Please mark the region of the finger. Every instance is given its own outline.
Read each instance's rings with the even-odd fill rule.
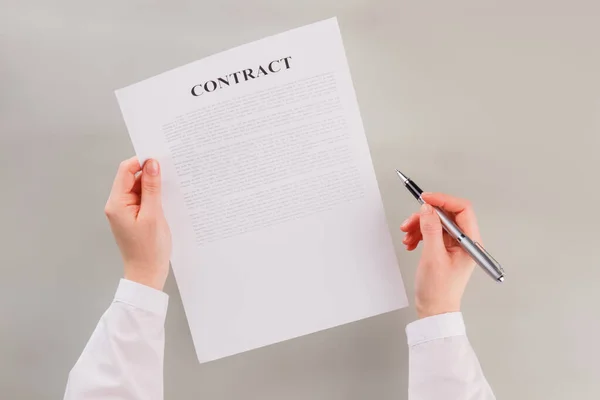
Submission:
[[[140,173],[135,177],[135,181],[133,186],[131,190],[132,193],[134,193],[139,196],[140,194],[141,196],[141,180],[142,174]]]
[[[418,228],[419,224],[419,215],[418,213],[414,213],[404,221],[400,227],[401,230],[405,232],[409,232],[410,231]]]
[[[160,168],[158,163],[156,160],[150,159],[145,162],[141,178],[141,198],[140,213],[142,214],[149,213],[150,214],[162,211],[161,196],[161,183]]]
[[[436,193],[424,192],[421,196],[428,204],[442,208],[449,212],[455,213],[459,213],[463,211],[470,206],[470,202],[468,200],[451,196],[447,194],[441,193]]]
[[[446,252],[443,237],[443,228],[439,217],[431,205],[426,203],[421,206],[420,224],[420,228],[424,243],[423,252],[424,255],[435,255],[440,252]]]
[[[135,181],[135,174],[142,169],[136,156],[124,161],[120,164],[116,174],[111,192],[111,195],[120,195],[125,194],[130,192],[134,185]]]
[[[139,207],[141,202],[141,180],[142,174],[140,173],[139,172],[135,178],[135,181],[133,186],[128,196],[129,202],[129,204],[131,204],[135,205]]]
[[[408,232],[403,239],[402,243],[407,246],[414,244],[417,245],[423,238],[421,232],[419,228],[414,231]],[[458,247],[459,245],[457,241],[453,238],[444,230],[442,234],[444,245],[447,249],[453,247]]]
[[[404,238],[403,241],[404,244],[407,245],[414,243],[418,243],[422,239],[422,235],[420,229],[412,232],[407,233]]]
[[[441,208],[444,210],[455,214],[455,220],[458,226],[469,236],[476,240],[480,240],[479,229],[474,211],[469,200],[455,197],[441,193],[424,193],[420,196],[429,204]]]
[[[459,245],[458,241],[453,238],[446,232],[443,233],[443,237],[444,243],[446,248],[456,247],[460,246]]]
[[[421,242],[418,242],[414,243],[407,245],[406,246],[407,251],[411,251],[415,250],[418,246],[418,244]]]

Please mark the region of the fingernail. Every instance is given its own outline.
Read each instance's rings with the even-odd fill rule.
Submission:
[[[421,206],[421,214],[431,214],[433,211],[433,209],[429,204],[425,203]]]
[[[407,225],[410,219],[410,217],[406,219],[401,225],[401,227],[403,227]]]
[[[157,161],[152,159],[151,159],[147,161],[146,166],[146,172],[151,176],[157,176],[159,173],[159,166]]]
[[[424,192],[420,195],[423,196],[429,196],[433,193],[429,192]]]

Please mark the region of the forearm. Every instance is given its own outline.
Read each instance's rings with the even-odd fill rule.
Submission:
[[[461,313],[450,313],[435,316],[416,321],[408,325],[406,330],[409,347],[409,400],[461,400],[465,399],[474,400],[491,400],[495,399],[494,395],[484,376],[478,360],[467,338]]]
[[[103,315],[79,359],[70,373],[65,394],[65,400],[90,400],[111,398],[161,400],[163,396],[164,322],[169,297],[164,293],[127,280],[121,280],[114,301]]]

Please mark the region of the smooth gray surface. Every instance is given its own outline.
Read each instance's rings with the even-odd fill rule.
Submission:
[[[507,280],[503,286],[493,284],[483,272],[476,271],[463,304],[471,341],[499,399],[600,399],[600,269],[597,201],[600,139],[600,4],[596,1],[378,1],[366,0],[254,1],[228,0],[212,1],[14,1],[0,0],[0,247],[2,274],[0,280],[0,397],[8,399],[61,399],[68,373],[113,294],[121,273],[120,258],[102,211],[118,162],[134,153],[112,90],[231,47],[335,15],[339,18],[357,94],[409,296],[418,254],[405,254],[397,227],[418,205],[399,184],[393,170],[397,167],[409,174],[426,189],[450,192],[473,199],[487,247],[506,266]],[[382,400],[407,398],[407,353],[403,328],[416,315],[411,308],[204,365],[198,365],[175,282],[169,280],[166,290],[171,296],[167,327],[165,385],[166,399]]]

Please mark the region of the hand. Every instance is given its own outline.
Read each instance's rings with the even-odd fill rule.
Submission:
[[[126,279],[140,283],[158,290],[162,290],[169,272],[169,263],[171,251],[171,234],[163,212],[161,200],[161,181],[159,163],[153,159],[145,162],[143,172],[137,158],[133,157],[120,164],[105,210],[113,233],[121,253],[124,263],[124,275]]]
[[[415,292],[416,300],[416,308],[419,318],[423,318],[434,315],[459,311],[462,297],[474,267],[475,263],[462,247],[443,230],[439,217],[432,206],[436,206],[444,210],[450,216],[466,235],[475,241],[480,241],[480,233],[474,212],[469,201],[438,193],[422,193],[422,199],[427,203],[422,205],[420,213],[414,214],[403,223],[400,229],[406,233],[403,243],[409,251],[414,250],[423,239],[423,250],[416,274]]]

